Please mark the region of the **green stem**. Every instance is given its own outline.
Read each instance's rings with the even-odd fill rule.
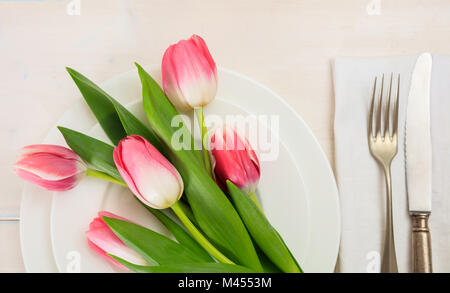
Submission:
[[[197,119],[201,132],[202,142],[203,158],[206,169],[209,175],[213,175],[212,174],[210,159],[208,149],[207,147],[209,138],[208,138],[206,125],[205,124],[203,112],[203,109],[204,108],[200,107],[195,109],[195,114],[196,112]]]
[[[198,230],[192,223],[186,215],[183,210],[178,200],[176,203],[171,206],[172,209],[177,216],[198,243],[215,258],[222,263],[235,264],[225,256],[210,243]]]
[[[180,200],[179,199],[178,203],[185,214],[190,221],[195,225],[197,225],[197,223],[194,215],[191,209],[187,204]]]
[[[104,180],[121,185],[127,187],[128,187],[126,183],[121,180],[119,180],[103,172],[96,170],[92,169],[88,169],[86,173],[86,177],[87,176]]]

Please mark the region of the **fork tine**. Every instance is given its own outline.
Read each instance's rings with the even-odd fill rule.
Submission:
[[[400,80],[400,74],[398,74],[397,84],[397,88],[395,101],[394,116],[393,132],[393,136],[395,136],[396,138],[398,131],[398,125],[399,107],[399,98]]]
[[[391,116],[390,113],[391,97],[392,85],[393,77],[393,73],[391,73],[390,81],[389,85],[388,98],[386,108],[385,117],[384,134],[385,138],[386,136],[391,137],[391,133],[389,125],[390,125],[390,120],[393,119],[389,117]]]
[[[370,115],[369,126],[369,137],[372,138],[374,137],[373,132],[373,126],[374,108],[376,92],[377,78],[376,76],[374,80],[373,91],[371,101]]]
[[[377,137],[381,137],[381,125],[382,107],[383,96],[384,80],[384,73],[382,76],[381,87],[379,96],[379,100],[377,112],[377,124],[376,135]]]

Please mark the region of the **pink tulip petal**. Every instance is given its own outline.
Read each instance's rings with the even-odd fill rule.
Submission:
[[[21,169],[28,172],[32,172],[43,179],[48,180],[59,180],[74,176],[79,173],[86,171],[86,166],[75,159],[65,159],[50,153],[30,153],[22,158],[15,164],[15,168]]]
[[[180,86],[177,79],[177,67],[173,63],[173,58],[172,58],[174,46],[170,46],[164,54],[162,62],[162,79],[163,87],[164,91],[174,105],[176,107],[180,109],[189,109],[190,106],[184,97],[180,89]],[[172,97],[180,97],[175,99]]]
[[[126,165],[123,163],[122,158],[122,145],[120,142],[119,145],[114,149],[113,154],[113,158],[116,166],[123,179],[128,186],[132,192],[134,194],[140,198],[142,198],[142,196],[136,186],[132,178],[129,174]]]
[[[208,62],[209,63],[209,67],[215,69],[212,71],[216,76],[216,65],[212,57],[204,39],[199,36],[194,34],[191,38],[192,42],[193,40],[199,50],[203,53],[203,55]]]
[[[180,87],[182,87],[182,83],[189,82],[204,76],[208,77],[211,75],[215,74],[214,69],[212,71],[208,60],[194,43],[189,40],[181,40],[174,49],[172,57],[173,62],[177,62],[175,66],[177,67],[177,78],[180,82],[179,83]]]
[[[177,170],[173,166],[158,150],[142,137],[135,135],[131,135],[120,141],[114,152],[114,159],[121,175],[132,191],[142,202],[154,208],[160,209],[169,207],[180,198],[183,190],[183,182]]]
[[[225,190],[226,180],[229,180],[247,193],[254,192],[255,189],[260,177],[260,171],[259,162],[254,151],[246,138],[242,139],[238,135],[232,128],[224,128],[216,130],[216,131],[211,138],[211,153],[214,158],[215,164],[213,169],[215,174],[216,180],[221,188]]]
[[[135,136],[136,139],[140,139],[144,144],[146,148],[148,153],[152,158],[154,160],[164,168],[170,172],[175,177],[176,177],[181,180],[181,177],[177,170],[155,147],[146,140],[144,138],[137,136]]]
[[[86,165],[76,153],[69,149],[64,147],[53,145],[32,145],[22,148],[18,161],[14,164],[14,170],[17,175],[23,179],[49,190],[60,191],[68,190],[74,187],[80,179],[84,176],[87,169]]]
[[[189,40],[182,40],[168,48],[164,54],[162,62],[162,75],[163,87],[166,94],[175,106],[184,109],[190,109],[206,105],[214,99],[217,91],[217,69],[213,59],[203,39],[197,35],[193,35]]]
[[[55,145],[36,144],[38,145],[32,145],[26,146],[21,149],[20,156],[26,156],[30,154],[43,153],[50,153],[63,158],[70,159],[79,159],[78,155],[76,153],[69,149],[61,146]]]
[[[238,155],[233,149],[234,148],[228,137],[224,137],[221,139],[214,134],[212,141],[215,147],[212,151],[212,155],[214,156],[216,162],[214,171],[218,179],[222,182],[222,186],[226,186],[226,179],[231,181],[240,188],[246,185],[247,181],[245,170],[242,165],[241,159]]]
[[[89,226],[89,230],[99,229],[103,228],[105,224],[103,219],[101,218],[104,216],[100,216],[100,214],[99,213],[99,217],[95,218],[92,221]]]
[[[59,180],[46,180],[30,172],[20,169],[14,169],[16,175],[23,179],[32,183],[48,190],[57,191],[64,191],[69,190],[75,187],[79,180],[83,175],[77,175]]]
[[[89,229],[86,234],[90,247],[97,253],[110,260],[115,264],[119,264],[106,254],[111,254],[121,258],[131,263],[139,265],[145,265],[146,263],[142,257],[133,250],[124,244],[122,240],[114,234],[101,217],[96,217],[90,224]],[[99,212],[99,215],[128,221],[123,218],[107,212]]]
[[[103,250],[92,242],[93,241],[88,240],[88,244],[91,249],[92,250],[97,254],[101,256],[106,259],[112,263],[116,266],[126,271],[131,271],[111,257]]]
[[[110,212],[104,211],[102,211],[98,212],[99,219],[100,218],[105,217],[117,219],[130,222],[132,222],[127,219],[122,217],[121,217]],[[103,222],[103,220],[100,221]]]
[[[243,140],[242,143],[244,145],[245,150],[240,151],[241,158],[249,183],[253,184],[258,182],[258,181],[260,177],[260,169],[259,162],[255,153],[247,139],[245,137],[245,143]]]

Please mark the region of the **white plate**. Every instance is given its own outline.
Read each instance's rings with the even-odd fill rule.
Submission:
[[[282,235],[306,272],[333,272],[337,256],[340,232],[340,218],[336,185],[328,161],[310,130],[300,117],[277,95],[263,86],[241,75],[221,69],[219,73],[220,84],[217,99],[207,107],[207,113],[224,115],[231,114],[280,115],[280,150],[278,159],[273,162],[261,162],[262,175],[257,194],[269,219]],[[89,250],[84,234],[90,222],[99,210],[107,210],[118,214],[167,235],[166,229],[134,200],[126,189],[89,178],[72,190],[63,194],[55,193],[52,203],[50,225],[53,253],[57,268],[62,272],[72,271],[91,272],[111,272],[116,271],[112,266]],[[117,76],[101,86],[145,122],[141,105],[141,88],[137,72],[134,70]],[[87,133],[102,140],[108,141],[91,114],[87,115],[88,107],[71,112],[71,118],[65,119],[60,124]],[[37,258],[28,253],[24,253],[25,262],[36,263]],[[23,251],[27,250],[25,240],[26,229],[22,229],[22,240]],[[159,70],[152,70],[152,75],[158,76]],[[84,120],[82,126],[78,125],[80,120]],[[48,223],[48,219],[43,219],[42,223]],[[21,211],[26,212],[32,210],[29,208]],[[44,212],[42,218],[49,217]],[[42,240],[41,249],[45,246]]]

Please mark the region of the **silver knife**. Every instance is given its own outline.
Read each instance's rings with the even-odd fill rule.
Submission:
[[[432,58],[429,53],[423,53],[417,59],[412,76],[407,108],[405,132],[405,159],[407,190],[408,197],[409,211],[412,221],[412,240],[413,262],[413,272],[422,273],[432,273],[432,255],[430,231],[428,224],[428,219],[431,213],[432,191],[431,185],[432,179],[432,153],[430,119],[430,88],[431,78]]]

